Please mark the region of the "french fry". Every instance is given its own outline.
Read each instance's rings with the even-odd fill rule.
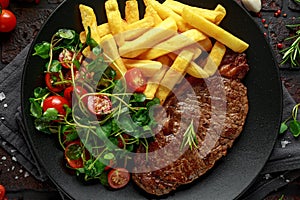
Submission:
[[[163,66],[155,75],[148,79],[148,80],[145,91],[143,92],[147,99],[152,99],[154,98],[158,88],[160,86],[160,82],[164,76],[166,72],[169,69],[165,66]]]
[[[103,23],[105,24],[98,25],[96,29],[98,33],[98,35],[100,38],[106,35],[111,33],[109,27],[108,23]],[[86,41],[86,32],[84,31],[83,30],[80,34],[80,41],[83,43],[87,42]]]
[[[160,24],[163,20],[161,18],[158,14],[150,4],[149,1],[151,0],[144,0],[144,3],[146,7],[145,10],[144,18],[149,17],[153,17],[155,25],[156,25]]]
[[[126,22],[130,24],[139,20],[139,13],[138,2],[135,0],[128,0],[126,1],[125,10],[125,18]]]
[[[197,78],[208,78],[209,76],[209,74],[202,68],[196,63],[195,62],[191,62],[189,66],[187,67],[186,72],[190,75]]]
[[[216,41],[207,59],[206,63],[204,67],[204,71],[208,73],[208,75],[213,75],[217,70],[221,62],[226,51],[226,47],[221,43],[217,41]]]
[[[138,56],[149,49],[150,48],[164,40],[169,38],[176,34],[177,34],[177,26],[175,20],[171,18],[167,18],[167,19],[163,21],[157,26],[149,30],[142,35],[136,39],[131,41],[126,41],[123,46],[120,47],[119,50],[121,56],[127,58],[134,58]]]
[[[135,39],[144,33],[150,28],[155,26],[154,18],[150,16],[149,16],[142,19],[132,23],[133,24],[128,24],[125,28],[124,37],[126,41],[132,40]]]
[[[161,81],[160,85],[157,90],[155,96],[160,99],[161,103],[162,104],[163,104],[170,92],[182,77],[185,73],[186,68],[189,66],[193,58],[193,52],[184,49],[177,57],[174,62]]]
[[[191,29],[189,30],[184,32],[180,34],[178,34],[172,37],[167,40],[160,43],[156,45],[151,49],[144,53],[139,57],[142,59],[154,59],[166,54],[177,51],[178,50],[196,43],[207,38],[208,37],[196,29]]]
[[[171,9],[163,5],[157,1],[155,0],[150,0],[149,2],[150,4],[159,15],[162,19],[167,19],[165,18],[171,17],[176,21],[178,28],[178,29],[180,32],[184,32],[190,29],[191,27],[190,25],[186,23],[182,17],[176,13]]]
[[[198,42],[198,45],[204,50],[208,52],[211,51],[212,45],[212,43],[210,39],[208,38],[204,39],[206,40],[202,40]]]
[[[118,79],[124,76],[127,70],[118,52],[117,45],[114,38],[112,34],[109,34],[101,38],[100,46],[102,47],[105,54],[109,63],[111,63],[110,66],[115,70],[117,74],[116,78]]]
[[[218,4],[216,8],[213,10],[219,12],[220,14],[220,15],[216,21],[215,20],[215,24],[219,25],[223,19],[226,15],[226,9],[220,4]]]
[[[117,42],[118,45],[121,46],[124,44],[125,40],[122,34],[123,30],[123,25],[124,23],[120,13],[118,5],[117,0],[107,0],[105,3],[105,7],[109,28],[112,34],[116,36]]]
[[[81,15],[82,22],[86,35],[88,32],[88,27],[90,27],[91,32],[91,36],[98,44],[100,41],[100,36],[98,35],[97,26],[97,21],[96,16],[93,9],[92,8],[82,4],[81,5],[80,3],[79,8]]]
[[[234,51],[240,53],[246,50],[249,46],[250,45],[220,27],[209,21],[203,17],[194,13],[194,12],[184,7],[182,17],[192,26],[193,26],[209,36],[212,37]]]
[[[173,0],[167,0],[162,4],[168,7],[178,14],[181,15],[182,15],[183,9],[186,8],[193,10],[193,12],[194,12],[202,16],[208,20],[214,23],[219,24],[226,14],[226,9],[219,4],[214,10],[212,10],[196,7],[190,6],[180,2]]]
[[[158,71],[162,68],[162,63],[158,62],[159,61],[147,60],[143,60],[127,59],[123,59],[123,61],[127,69],[137,68],[141,70],[142,74],[146,77],[151,77],[155,76]]]

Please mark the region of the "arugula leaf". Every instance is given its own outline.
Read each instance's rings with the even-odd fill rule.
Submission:
[[[288,127],[286,123],[284,122],[282,122],[280,128],[280,132],[279,133],[281,134],[288,130]]]
[[[44,42],[36,44],[34,48],[35,52],[34,54],[33,52],[33,56],[37,55],[44,59],[46,59],[50,57],[49,53],[50,51],[50,47],[51,47],[50,43],[46,42]]]
[[[33,117],[34,116],[36,118],[40,118],[42,115],[42,108],[40,104],[40,102],[39,104],[36,100],[35,102],[34,99],[30,99],[31,104],[30,107],[30,111]]]
[[[44,88],[38,87],[34,89],[34,97],[37,98],[41,98],[45,96],[49,91],[47,88]]]
[[[54,108],[48,108],[43,114],[43,120],[51,122],[49,121],[52,121],[58,119],[58,111]]]
[[[60,37],[66,39],[70,39],[70,40],[75,38],[76,32],[74,30],[66,29],[59,29],[56,34]]]
[[[289,125],[289,129],[294,136],[294,137],[298,137],[300,134],[300,122],[296,120],[292,120],[294,121],[291,121]]]
[[[62,68],[62,67],[61,63],[57,60],[53,60],[51,63],[50,68],[49,67],[50,72],[60,72]],[[49,62],[47,62],[45,66],[46,68],[47,70],[49,66]]]

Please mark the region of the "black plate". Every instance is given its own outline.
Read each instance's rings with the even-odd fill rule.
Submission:
[[[272,53],[261,31],[245,10],[234,1],[210,0],[195,1],[191,0],[182,0],[182,2],[192,5],[209,8],[213,9],[219,2],[227,9],[227,15],[221,25],[223,27],[244,40],[250,44],[247,54],[250,66],[250,71],[244,81],[248,88],[249,106],[250,107],[248,117],[243,131],[230,150],[227,156],[220,160],[209,173],[202,177],[195,183],[177,192],[170,197],[172,199],[198,199],[201,195],[201,199],[233,199],[238,197],[249,187],[263,167],[269,156],[275,142],[279,127],[282,108],[281,85],[276,64]],[[22,87],[22,99],[23,113],[25,120],[26,128],[29,134],[29,138],[34,149],[36,155],[46,170],[52,181],[64,191],[69,196],[75,199],[135,199],[146,198],[145,194],[132,185],[130,185],[124,189],[116,191],[108,191],[99,184],[93,185],[84,185],[76,179],[76,177],[68,174],[62,165],[62,152],[57,146],[54,138],[40,133],[35,130],[32,118],[29,113],[29,103],[28,98],[32,96],[34,88],[43,84],[43,69],[44,61],[37,57],[32,57],[33,49],[33,44],[45,41],[49,41],[52,35],[60,28],[70,28],[81,32],[82,28],[78,6],[80,2],[94,8],[100,23],[106,21],[104,7],[104,1],[86,0],[69,0],[60,5],[47,21],[34,41],[28,56],[23,76]],[[124,0],[120,5],[121,9],[124,5]]]

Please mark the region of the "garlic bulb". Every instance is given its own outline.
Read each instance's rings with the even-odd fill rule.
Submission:
[[[251,11],[256,13],[260,11],[261,9],[261,0],[242,0],[242,2],[245,7],[248,11]]]

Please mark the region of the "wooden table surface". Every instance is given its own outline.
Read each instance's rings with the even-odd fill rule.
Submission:
[[[12,32],[8,34],[0,34],[1,49],[0,54],[1,61],[0,64],[0,70],[8,64],[25,46],[31,42],[47,18],[59,4],[61,0],[42,0],[38,5],[30,0],[25,1],[19,0],[11,0],[9,9],[15,13],[18,21],[16,29]],[[40,182],[33,177],[17,162],[11,157],[9,153],[0,148],[0,184],[2,184],[7,188],[9,200],[14,199],[34,200],[33,196],[45,194],[49,195],[48,199],[58,199],[59,197],[54,186],[50,181]],[[253,18],[258,24],[264,32],[274,51],[279,63],[281,56],[278,52],[277,43],[284,43],[283,39],[289,34],[284,25],[290,23],[294,23],[300,15],[300,6],[295,5],[292,0],[262,0],[263,4],[263,10],[259,16],[253,14]],[[294,98],[296,102],[300,102],[300,87],[299,70],[280,69],[280,76],[285,86]],[[269,200],[278,199],[283,195],[285,199],[295,200],[300,199],[300,179],[290,183],[285,187],[269,195],[265,199]],[[278,18],[273,15],[278,8],[282,11]],[[35,199],[43,200],[42,196]],[[287,16],[282,15],[287,12]],[[288,68],[288,65],[283,68]]]

